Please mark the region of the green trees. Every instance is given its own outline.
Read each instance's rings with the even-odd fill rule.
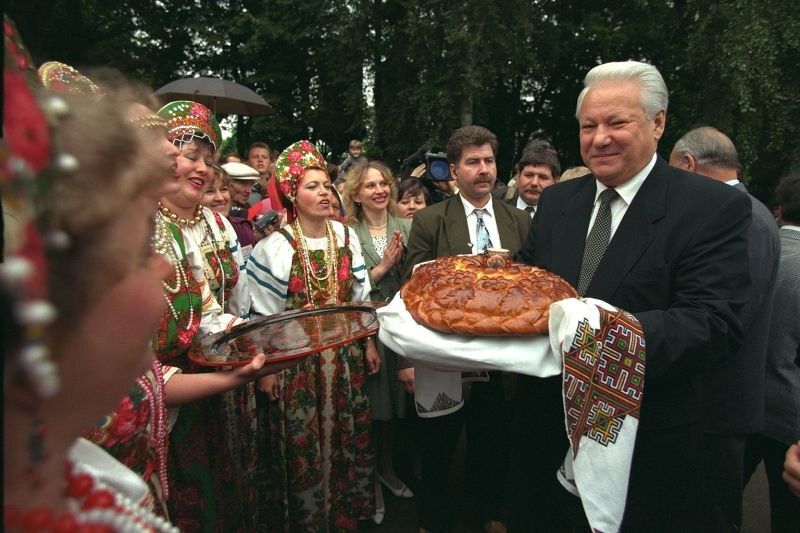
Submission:
[[[260,139],[279,149],[302,136],[325,141],[336,161],[351,138],[364,138],[371,156],[385,160],[395,167],[426,140],[442,149],[451,130],[466,122],[482,123],[498,134],[500,175],[505,179],[529,136],[548,138],[558,148],[565,166],[580,164],[574,106],[584,73],[599,62],[629,59],[653,62],[664,75],[671,92],[667,131],[660,150],[666,156],[677,138],[696,123],[714,124],[732,137],[739,149],[751,187],[765,200],[779,176],[800,165],[800,101],[794,89],[799,86],[800,13],[789,0],[623,0],[610,4],[581,0],[460,0],[307,0],[153,0],[105,2],[94,0],[11,0],[5,3],[37,61],[57,59],[76,65],[111,65],[156,87],[179,77],[200,74],[222,76],[252,87],[275,107],[272,116],[238,119],[236,141],[241,151],[250,140]]]

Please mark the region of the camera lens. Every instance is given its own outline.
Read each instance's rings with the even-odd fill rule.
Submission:
[[[445,161],[439,160],[429,161],[429,166],[428,171],[432,179],[437,180],[444,180],[448,179],[449,175],[449,164]]]

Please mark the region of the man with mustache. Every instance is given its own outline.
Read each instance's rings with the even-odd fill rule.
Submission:
[[[528,213],[532,219],[534,217],[541,193],[548,187],[558,182],[561,168],[557,153],[549,144],[533,142],[526,146],[517,166],[520,170],[516,183],[516,190],[507,202]]]
[[[466,423],[467,447],[467,488],[474,500],[471,507],[487,532],[505,532],[505,527],[498,520],[503,499],[509,433],[504,402],[503,377],[500,372],[489,372],[489,379],[472,383],[468,402],[441,394],[433,406],[415,402],[420,418],[418,422],[422,476],[421,490],[417,492],[420,531],[448,531],[454,526],[448,499],[455,491],[449,484],[451,462],[462,427]],[[446,151],[451,173],[458,186],[458,194],[418,212],[414,216],[408,242],[407,257],[403,265],[405,279],[409,277],[415,264],[444,256],[481,253],[487,248],[506,248],[513,254],[522,246],[530,227],[530,217],[506,203],[493,200],[491,195],[496,179],[497,138],[491,131],[479,126],[465,126],[455,131],[449,139]],[[400,380],[408,390],[414,390],[414,372],[418,371],[421,382],[424,368],[400,370]]]

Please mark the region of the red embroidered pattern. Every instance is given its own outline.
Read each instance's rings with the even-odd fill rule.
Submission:
[[[581,322],[570,350],[564,357],[564,392],[568,434],[575,455],[577,456],[580,438],[584,435],[605,446],[615,443],[625,417],[629,415],[638,419],[643,392],[646,361],[644,335],[638,321],[631,314],[621,311],[612,313],[599,307],[601,322],[600,330],[593,329],[586,320]]]

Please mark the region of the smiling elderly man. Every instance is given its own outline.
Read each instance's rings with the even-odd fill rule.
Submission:
[[[709,518],[700,478],[702,425],[701,377],[704,370],[735,353],[743,338],[738,313],[751,295],[745,233],[751,219],[749,198],[732,187],[671,167],[655,153],[665,128],[668,92],[659,71],[651,65],[631,61],[599,65],[587,73],[577,104],[581,155],[592,174],[550,186],[542,194],[529,238],[515,258],[559,274],[576,287],[580,295],[603,300],[636,316],[644,333],[647,362],[643,396],[621,531],[697,531],[706,529]],[[586,524],[578,499],[564,491],[555,477],[569,447],[565,429],[561,377],[549,378],[523,377],[518,381],[512,473],[517,477],[510,527],[512,531],[565,531]]]

